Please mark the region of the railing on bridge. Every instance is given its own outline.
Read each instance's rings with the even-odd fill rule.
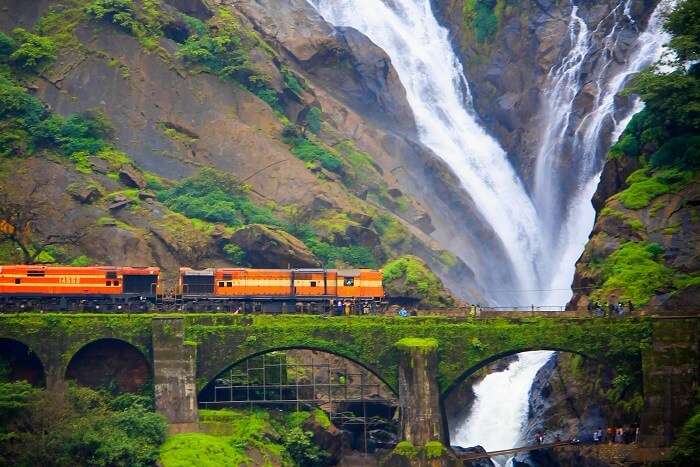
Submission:
[[[539,312],[561,312],[566,311],[565,306],[549,305],[532,305],[517,306],[495,307],[481,307],[480,306],[481,310],[492,311],[500,311]]]

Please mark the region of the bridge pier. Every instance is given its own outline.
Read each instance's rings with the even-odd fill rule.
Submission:
[[[651,347],[642,350],[644,405],[642,413],[640,431],[640,445],[646,447],[666,447],[672,444],[694,405],[694,396],[700,382],[700,330],[696,321],[683,322],[680,326],[677,321],[654,321]]]
[[[401,426],[403,438],[416,446],[422,446],[431,441],[448,442],[445,435],[439,396],[440,392],[436,377],[438,370],[437,341],[430,339],[422,339],[406,338],[397,343],[400,352],[399,371],[399,402],[401,413]]]
[[[170,424],[172,432],[182,432],[196,430],[198,418],[197,407],[196,374],[196,347],[185,344],[184,337],[184,320],[180,318],[153,318],[152,324],[153,365],[154,373],[154,389],[156,410],[165,417]]]

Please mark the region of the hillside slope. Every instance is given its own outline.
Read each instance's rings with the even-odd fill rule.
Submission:
[[[403,187],[421,187],[435,207],[462,196],[446,182],[451,176],[436,159],[401,134],[412,133],[412,117],[386,55],[359,33],[347,30],[341,38],[323,21],[304,10],[297,14],[299,21],[316,21],[311,38],[276,34],[276,42],[258,33],[252,19],[256,2],[159,1],[115,2],[72,0],[30,2],[2,0],[0,26],[9,44],[2,57],[4,77],[46,106],[39,120],[99,117],[109,129],[99,136],[104,144],[77,155],[55,138],[44,138],[20,110],[3,114],[3,194],[18,204],[29,201],[41,206],[29,249],[40,250],[52,232],[64,232],[75,241],[49,246],[44,257],[34,256],[33,261],[94,261],[102,263],[153,264],[164,267],[248,264],[255,266],[377,266],[402,253],[418,254],[453,287],[472,274],[463,262],[429,236],[436,228],[430,215],[436,211]],[[418,172],[392,170],[411,159],[413,166],[440,179],[441,195],[418,183],[408,183]],[[292,258],[281,254],[276,265],[263,261],[254,246],[261,235],[281,252],[296,244]],[[46,60],[28,67],[14,53],[37,40],[49,49]],[[3,263],[26,259],[7,241],[2,245]],[[457,289],[478,299],[480,292],[472,285]],[[9,182],[22,173],[28,192]],[[397,119],[378,124],[378,110]],[[282,2],[290,8],[301,9],[306,2]],[[72,231],[65,219],[82,219]],[[443,214],[441,224],[457,231]],[[30,194],[32,186],[47,187]],[[269,228],[247,227],[261,223]]]

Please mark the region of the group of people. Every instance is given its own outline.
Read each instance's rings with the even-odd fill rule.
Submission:
[[[628,301],[626,306],[621,301],[616,304],[612,303],[606,304],[604,308],[596,302],[589,302],[588,307],[588,311],[594,316],[602,317],[606,316],[611,317],[615,316],[620,317],[624,316],[626,314],[631,314],[634,309],[631,301]],[[606,308],[607,310],[607,316],[606,313]]]
[[[628,427],[614,427],[610,426],[605,430],[600,426],[593,434],[593,442],[597,444],[603,443],[614,444],[624,444],[637,443],[639,435],[639,427],[637,426],[626,428]]]

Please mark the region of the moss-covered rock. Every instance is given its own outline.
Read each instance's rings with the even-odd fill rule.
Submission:
[[[413,297],[420,299],[420,305],[427,307],[447,307],[455,305],[455,299],[445,288],[440,280],[430,269],[425,262],[416,256],[406,255],[390,261],[383,266],[384,278],[384,284],[387,294],[394,296]]]

